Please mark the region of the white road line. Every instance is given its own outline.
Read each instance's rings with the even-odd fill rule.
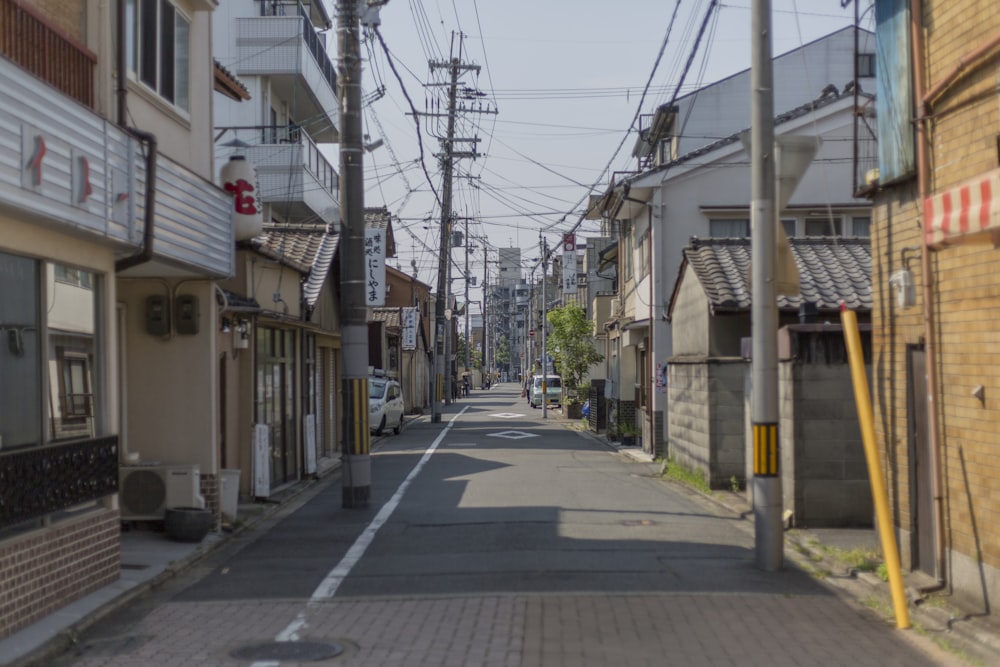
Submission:
[[[307,604],[307,608],[325,600],[332,598],[344,580],[363,555],[374,539],[377,532],[393,513],[399,504],[408,487],[420,472],[456,421],[470,406],[466,406],[449,421],[447,426],[427,449],[420,460],[400,485],[394,494],[356,540],[342,559],[327,575],[314,592]],[[280,633],[276,637],[276,641],[298,641],[300,631],[308,627],[305,609]],[[280,663],[272,661],[256,661],[249,667],[280,667]]]

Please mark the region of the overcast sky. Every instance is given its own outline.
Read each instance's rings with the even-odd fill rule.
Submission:
[[[431,187],[441,194],[440,145],[434,134],[444,132],[431,118],[422,119],[423,163],[407,93],[418,111],[446,89],[425,84],[446,81],[446,69],[430,70],[429,60],[446,61],[457,52],[458,33],[463,34],[461,60],[482,69],[465,73],[460,82],[477,93],[468,103],[484,110],[465,114],[455,136],[480,139],[477,159],[456,160],[453,206],[455,216],[472,218],[470,270],[482,281],[484,237],[489,247],[521,246],[523,258],[536,257],[540,230],[552,245],[578,221],[588,193],[605,189],[612,171],[636,169],[630,153],[636,137],[633,122],[637,113],[648,114],[675,96],[683,74],[681,95],[750,67],[751,0],[719,2],[702,32],[709,0],[426,0],[391,0],[381,11],[381,33],[403,84],[398,81],[377,38],[365,46],[364,93],[375,100],[366,106],[363,131],[386,144],[365,156],[366,206],[386,206],[398,220],[394,224],[399,254],[388,263],[412,274],[435,288],[441,211]],[[853,23],[855,7],[841,8],[841,0],[773,0],[774,54],[779,55]],[[579,232],[581,237],[597,235],[594,223],[586,223]],[[703,36],[689,68],[684,72],[699,34]],[[454,257],[464,267],[464,254],[456,250]],[[452,289],[461,293],[465,285],[456,280]],[[469,150],[472,144],[458,144],[455,150]],[[650,87],[640,107],[643,90],[651,79]]]

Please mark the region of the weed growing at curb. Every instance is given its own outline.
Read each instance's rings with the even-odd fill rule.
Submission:
[[[668,459],[666,464],[663,468],[663,476],[693,487],[707,495],[711,495],[711,488],[700,472],[691,470],[683,466],[672,459]]]

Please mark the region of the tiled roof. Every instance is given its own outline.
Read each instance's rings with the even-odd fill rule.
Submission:
[[[375,322],[383,322],[389,327],[401,327],[402,325],[399,307],[384,307],[382,308],[372,308],[368,321]]]
[[[323,284],[326,280],[339,242],[339,236],[329,233],[325,224],[315,225],[266,225],[263,233],[252,240],[251,245],[261,254],[276,260],[306,275],[306,281],[303,287],[303,295],[308,305],[315,305]]]
[[[796,311],[802,302],[813,303],[819,311],[838,310],[842,300],[852,310],[868,310],[872,309],[871,253],[869,240],[860,238],[797,237],[790,239],[791,250],[800,275],[801,295],[778,295],[778,309]],[[751,309],[751,292],[749,278],[751,259],[749,238],[722,239],[718,238],[703,239],[693,238],[690,245],[684,249],[684,265],[690,265],[706,293],[713,311],[745,311]]]

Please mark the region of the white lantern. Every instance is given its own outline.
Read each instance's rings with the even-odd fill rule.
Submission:
[[[236,240],[246,240],[261,234],[263,227],[263,221],[256,172],[243,155],[233,155],[223,168],[220,175],[223,189],[233,195],[232,216]]]

